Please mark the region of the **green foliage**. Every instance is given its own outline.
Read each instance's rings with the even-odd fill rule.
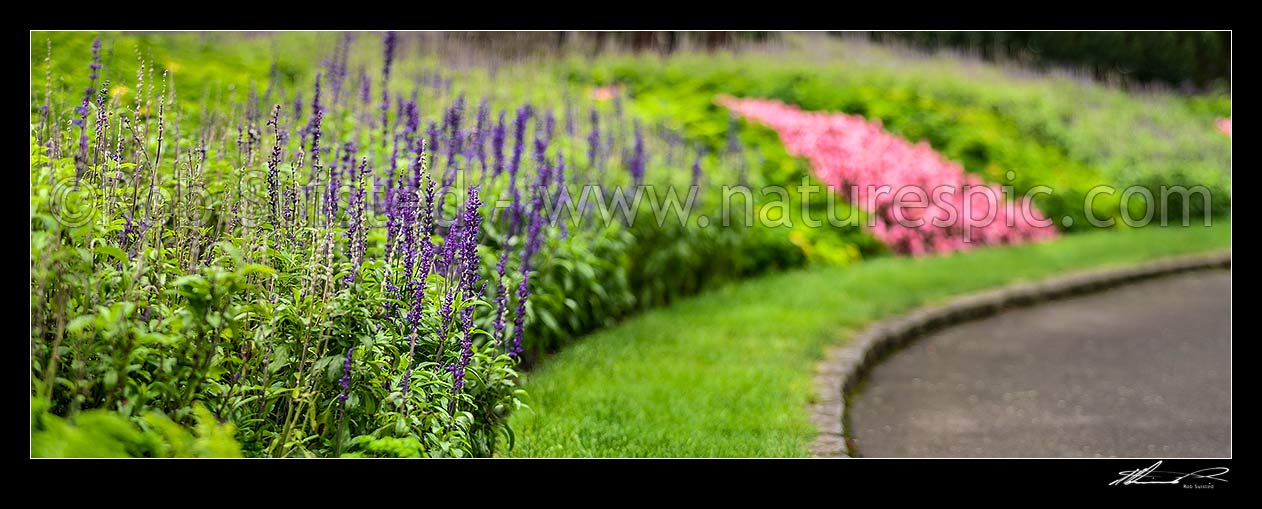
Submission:
[[[197,424],[191,429],[184,427],[158,412],[150,412],[134,420],[104,409],[85,411],[69,421],[48,412],[49,402],[34,396],[31,400],[31,457],[70,457],[93,458],[128,457],[204,457],[223,458],[242,457],[240,446],[234,439],[234,427],[230,424],[221,424],[203,405],[197,404],[192,410]]]

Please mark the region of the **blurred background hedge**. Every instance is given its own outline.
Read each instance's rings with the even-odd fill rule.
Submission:
[[[1209,88],[1229,81],[1231,76],[1231,32],[872,32],[868,37],[881,42],[902,42],[925,49],[954,48],[977,54],[988,60],[1016,60],[1037,68],[1056,66],[1074,67],[1090,71],[1096,79],[1117,78],[1124,83],[1141,83],[1160,82],[1179,87]]]

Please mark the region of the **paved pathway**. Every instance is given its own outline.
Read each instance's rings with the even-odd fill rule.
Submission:
[[[857,454],[866,457],[1218,457],[1231,456],[1230,271],[1206,270],[1136,283],[1108,291],[1012,311],[947,329],[922,338],[875,367],[852,402],[850,422]]]

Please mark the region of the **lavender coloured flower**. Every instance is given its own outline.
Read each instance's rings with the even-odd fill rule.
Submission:
[[[520,162],[525,150],[525,134],[527,126],[527,122],[533,114],[530,105],[525,105],[518,109],[516,115],[514,122],[514,143],[512,159],[510,160],[508,170],[511,177],[516,175],[520,166]]]
[[[308,131],[312,138],[311,147],[312,164],[307,186],[313,185],[317,178],[319,171],[323,168],[321,164],[321,155],[322,149],[320,145],[323,113],[320,103],[320,74],[316,75],[313,99],[311,106],[312,116],[308,125],[304,130],[304,137]],[[311,202],[311,216],[315,214],[315,203]],[[312,196],[309,189],[306,194],[309,201]]]
[[[546,165],[546,158],[549,142],[549,138],[543,134],[547,131],[541,130],[540,135],[535,137],[534,144],[534,149],[533,153],[536,166],[539,167]]]
[[[348,61],[351,43],[353,39],[353,34],[347,31],[334,47],[334,53],[333,57],[325,62],[325,66],[327,70],[327,75],[333,95],[333,101],[335,105],[340,103],[342,86],[346,79],[348,68]]]
[[[569,197],[565,173],[566,168],[564,154],[558,152],[558,160],[555,174],[556,188],[552,201],[557,210],[567,210],[563,207],[569,202]],[[560,221],[562,239],[568,238],[568,227],[565,221]]]
[[[425,283],[433,266],[435,251],[432,238],[434,226],[433,207],[436,184],[427,171],[424,176],[425,184],[425,208],[417,218],[414,213],[410,218],[419,223],[419,232],[413,234],[414,228],[410,222],[405,223],[408,248],[405,256],[406,278],[412,278],[413,266],[420,265],[414,279],[407,280],[405,291],[410,290],[413,304],[409,317],[409,321],[414,331],[419,327],[423,311]],[[415,236],[419,236],[419,254],[417,243]],[[416,210],[415,202],[409,209]],[[418,161],[424,157],[418,156]]]
[[[596,165],[601,139],[600,135],[599,118],[598,111],[594,108],[590,112],[591,130],[587,138],[588,145],[587,156],[589,169]]]
[[[479,287],[480,273],[480,259],[477,253],[481,219],[480,208],[482,204],[479,197],[479,185],[470,186],[461,221],[461,237],[459,243],[462,272],[459,286],[465,302],[470,302],[479,296],[484,290],[484,285]],[[463,332],[460,359],[453,372],[453,386],[455,391],[462,390],[464,383],[464,374],[472,355],[472,342],[474,306],[470,304],[461,309],[461,325]]]
[[[412,368],[409,367],[402,378],[400,384],[400,390],[405,401],[410,392],[410,381],[412,373]]]
[[[359,73],[359,80],[360,84],[359,97],[361,104],[367,105],[372,101],[371,92],[371,78],[368,74],[365,67],[361,65]]]
[[[486,149],[485,145],[489,119],[489,109],[488,98],[483,97],[479,103],[475,126],[473,141],[475,148],[475,153],[480,165],[483,176],[487,172],[488,168]]]
[[[540,185],[533,201],[529,227],[526,240],[521,257],[521,265],[523,272],[529,272],[532,267],[533,256],[540,250],[542,242],[542,229],[547,219],[545,215],[543,199],[544,187]],[[546,176],[542,172],[540,180],[545,180]]]
[[[426,129],[426,138],[429,147],[433,148],[440,147],[440,139],[441,133],[436,123],[431,120]],[[432,164],[435,161],[431,161]]]
[[[76,157],[76,177],[82,174],[86,169],[86,158],[88,150],[87,118],[93,94],[96,92],[96,81],[98,77],[98,72],[101,67],[100,52],[100,38],[96,37],[92,46],[92,59],[90,65],[90,82],[85,90],[81,105],[77,108],[80,118],[74,121],[80,129],[79,151]]]
[[[554,114],[550,109],[545,116],[544,127],[545,139],[548,144],[550,144],[555,132],[555,126],[556,120]]]
[[[406,118],[405,129],[403,135],[406,140],[411,141],[419,131],[420,125],[419,109],[415,100],[408,100],[404,106],[404,114]]]
[[[392,31],[385,33],[384,40],[384,52],[381,87],[382,91],[380,110],[381,110],[382,146],[384,149],[388,134],[388,119],[389,97],[388,89],[392,63],[395,55],[397,43],[397,34]]]
[[[523,212],[520,200],[520,193],[517,188],[516,182],[521,160],[525,149],[525,134],[527,121],[532,115],[532,108],[527,104],[518,109],[514,123],[514,142],[513,155],[508,167],[511,202],[509,212],[509,226],[507,232],[509,236],[516,234],[521,221]]]
[[[300,118],[304,105],[301,91],[296,91],[293,102],[293,117],[295,120]],[[300,134],[305,130],[300,128]]]
[[[452,279],[456,277],[452,272],[457,271],[457,255],[460,250],[460,245],[462,238],[460,231],[462,226],[458,222],[449,226],[441,248],[438,250],[434,259],[434,269],[435,273],[441,275],[447,279]]]
[[[351,385],[351,374],[353,353],[356,348],[352,347],[347,350],[344,361],[343,368],[343,374],[339,381],[342,391],[338,398],[340,402],[346,402],[349,397],[349,392]]]
[[[279,196],[280,192],[279,183],[279,166],[281,162],[281,153],[283,141],[283,134],[278,124],[281,108],[281,104],[276,104],[273,109],[272,116],[266,125],[273,128],[275,136],[275,143],[269,155],[267,163],[269,172],[267,178],[270,219],[274,224],[278,218]]]
[[[99,37],[95,37],[91,48],[92,62],[89,67],[91,72],[90,79],[93,83],[98,77],[97,73],[102,67],[100,55],[101,42]]]
[[[366,205],[365,178],[369,172],[367,168],[367,157],[363,157],[357,174],[358,178],[355,188],[351,192],[348,205],[348,211],[350,215],[350,222],[346,233],[349,253],[352,260],[352,271],[345,276],[346,283],[352,283],[357,279],[366,250]]]
[[[109,81],[105,79],[97,96],[97,110],[95,128],[96,138],[95,140],[94,159],[93,163],[100,168],[100,155],[103,151],[107,152],[107,143],[106,136],[108,113],[105,106],[108,95],[109,85]]]
[[[502,345],[504,340],[505,318],[507,311],[507,290],[505,282],[507,264],[509,256],[510,250],[506,248],[502,252],[496,267],[496,313],[493,323],[493,339],[496,346]]]
[[[384,53],[383,76],[388,79],[390,75],[392,63],[394,59],[397,47],[397,32],[387,31],[384,37]]]
[[[381,211],[386,217],[387,235],[386,240],[387,246],[391,246],[398,231],[398,211],[396,201],[395,179],[397,172],[398,151],[400,140],[398,136],[393,140],[389,166],[385,181],[383,201]]]
[[[497,123],[492,132],[491,141],[491,148],[494,165],[493,176],[499,176],[504,170],[504,155],[503,151],[506,134],[506,112],[502,110],[499,114]]]
[[[524,334],[524,330],[528,299],[530,295],[529,284],[529,272],[524,270],[522,276],[517,292],[518,302],[515,312],[514,321],[514,335],[512,345],[508,355],[512,358],[518,359],[523,351],[522,345]]]
[[[451,171],[456,161],[456,155],[461,153],[461,148],[462,138],[460,128],[462,120],[465,100],[462,92],[446,113],[445,127],[450,134],[448,145],[446,167],[448,171]]]
[[[480,210],[482,203],[479,196],[480,186],[473,185],[468,188],[464,211],[460,221],[460,231],[462,235],[459,246],[460,250],[459,256],[462,266],[461,286],[468,296],[472,292],[480,275],[479,267],[480,259],[477,253],[482,218]]]
[[[518,301],[514,318],[514,334],[513,343],[509,353],[512,358],[518,358],[523,351],[522,344],[528,299],[531,294],[529,287],[529,281],[533,266],[531,261],[542,245],[545,217],[543,213],[543,186],[536,186],[537,190],[535,194],[526,241],[520,259],[520,269],[522,276],[517,293]],[[546,182],[547,178],[546,167],[539,173],[540,181]]]
[[[644,177],[645,167],[645,163],[644,144],[640,124],[637,119],[634,123],[634,145],[632,157],[629,166],[629,170],[636,186],[642,185]]]

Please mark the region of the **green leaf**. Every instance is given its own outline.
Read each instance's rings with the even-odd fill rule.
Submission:
[[[107,244],[100,244],[95,247],[93,251],[98,254],[106,255],[114,258],[121,262],[127,262],[127,255],[123,250],[115,246]]]

